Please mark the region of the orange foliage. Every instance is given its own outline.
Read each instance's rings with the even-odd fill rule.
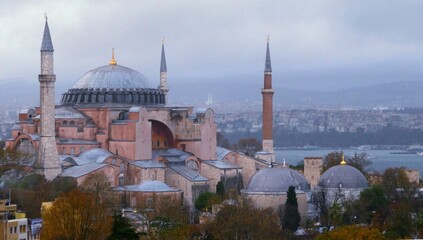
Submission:
[[[112,227],[113,219],[109,212],[104,204],[95,200],[95,196],[93,194],[82,192],[79,190],[75,190],[63,194],[55,200],[52,207],[42,212],[43,224],[42,233],[42,239],[56,239],[73,240],[77,239],[92,240],[98,240],[105,239],[110,235]]]
[[[341,227],[329,232],[326,232],[320,235],[315,239],[318,240],[333,240],[343,239],[366,240],[380,240],[385,239],[383,235],[378,229],[358,226],[344,226],[346,227]]]

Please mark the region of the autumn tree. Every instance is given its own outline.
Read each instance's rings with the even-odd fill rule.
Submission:
[[[72,240],[76,239],[93,240],[97,240],[106,239],[111,233],[113,218],[108,214],[107,207],[101,202],[96,201],[95,195],[78,190],[74,190],[70,192],[64,193],[56,199],[50,208],[43,211],[42,215],[43,221],[43,228],[41,233],[42,239],[55,239]]]
[[[283,212],[281,217],[282,223],[282,228],[290,230],[294,232],[298,229],[301,219],[300,214],[298,210],[298,204],[295,191],[295,187],[291,186],[288,189],[287,194],[287,198],[284,206],[282,212]]]
[[[250,199],[243,198],[238,201],[234,200],[225,202],[213,220],[207,223],[206,230],[212,239],[232,240],[233,239],[281,239],[281,232],[279,218],[272,208],[262,209],[255,209]]]
[[[363,227],[356,225],[351,225],[353,226],[348,226],[337,228],[332,231],[326,232],[320,235],[315,239],[318,240],[335,240],[343,239],[366,240],[382,240],[386,238],[383,235],[378,229],[374,228]]]

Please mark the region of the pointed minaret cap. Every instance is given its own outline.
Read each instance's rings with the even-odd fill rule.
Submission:
[[[114,52],[114,48],[112,48],[112,58],[109,63],[111,65],[117,65],[117,63],[115,59]]]
[[[266,53],[265,68],[264,72],[267,73],[271,73],[272,71],[270,55],[269,45],[270,37],[268,34],[267,39],[267,48]]]
[[[42,43],[40,51],[43,52],[52,52],[54,51],[52,42],[49,30],[49,28],[47,20],[47,15],[45,15],[45,19],[46,19],[45,23],[45,27],[43,37]]]
[[[161,58],[160,72],[167,72],[166,60],[165,56],[164,41],[164,36],[162,39],[162,43]]]
[[[342,160],[340,164],[342,165],[346,165],[347,164],[344,158],[344,154],[342,154]]]

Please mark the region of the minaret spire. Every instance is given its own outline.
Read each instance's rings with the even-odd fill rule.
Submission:
[[[161,59],[160,72],[167,72],[166,59],[165,55],[164,42],[164,40],[166,39],[162,38],[162,44],[161,55]]]
[[[267,36],[267,43],[265,63],[264,76],[264,85],[261,91],[262,95],[263,102],[263,106],[262,111],[263,111],[262,118],[262,152],[257,153],[255,157],[270,161],[274,161],[275,157],[273,145],[273,98],[274,92],[272,88],[272,72],[270,56],[270,52],[269,43],[270,38],[271,37]]]
[[[40,88],[40,126],[39,130],[40,140],[38,148],[38,158],[34,168],[37,173],[44,174],[47,180],[52,180],[58,176],[61,172],[61,167],[56,144],[55,133],[55,85],[56,77],[54,73],[53,64],[54,57],[53,54],[54,51],[46,16],[44,32],[41,47],[41,72],[39,76]]]
[[[163,102],[165,105],[167,101],[167,97],[166,96],[168,91],[169,91],[167,79],[167,69],[165,53],[164,42],[164,38],[162,38],[161,58],[160,71],[160,82],[159,89],[163,90],[164,91],[164,95]]]
[[[270,37],[268,34],[267,39],[267,46],[266,53],[265,68],[264,72],[270,74],[271,74],[272,70],[271,63],[270,54],[269,45]]]
[[[47,18],[47,15],[45,15],[45,25],[43,37],[41,47],[41,52],[54,52],[53,46],[50,34]]]

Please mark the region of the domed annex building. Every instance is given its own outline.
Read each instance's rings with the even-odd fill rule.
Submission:
[[[161,52],[160,81],[157,88],[139,72],[118,64],[113,53],[109,64],[89,71],[78,80],[73,87],[63,94],[59,105],[55,105],[54,86],[56,79],[53,68],[53,46],[47,21],[46,20],[41,48],[40,99],[40,107],[22,110],[16,123],[12,130],[12,138],[6,141],[6,147],[34,153],[36,160],[33,166],[34,171],[44,175],[49,181],[57,177],[73,177],[80,185],[90,174],[101,173],[105,174],[111,187],[124,194],[130,207],[141,207],[157,198],[167,196],[179,202],[183,199],[192,204],[200,193],[207,191],[215,192],[217,183],[222,180],[227,190],[233,188],[240,190],[257,170],[267,165],[266,161],[248,157],[242,154],[216,147],[216,125],[214,121],[214,111],[209,108],[195,110],[193,107],[175,107],[167,105],[167,94],[169,90],[167,80],[167,69],[163,42]]]
[[[310,190],[309,184],[303,175],[297,171],[286,167],[274,167],[271,164],[270,167],[261,169],[253,176],[245,189],[241,191],[243,195],[251,199],[256,207],[263,208],[272,208],[276,211],[285,204],[287,197],[287,192],[290,186],[294,185],[298,204],[298,210],[302,218],[306,220],[308,208],[308,197]]]
[[[336,201],[340,203],[346,200],[354,199],[358,199],[362,190],[368,187],[368,182],[365,176],[357,169],[351,166],[347,165],[343,158],[341,164],[332,167],[325,171],[321,176],[318,184],[314,191],[326,191],[327,195],[327,200],[331,203]]]

